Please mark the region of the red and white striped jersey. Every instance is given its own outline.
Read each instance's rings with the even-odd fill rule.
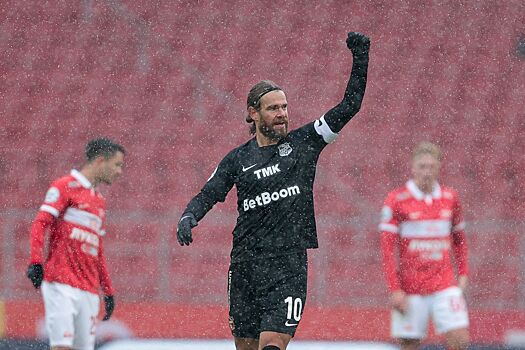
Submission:
[[[460,275],[468,274],[467,247],[463,230],[465,226],[457,193],[450,188],[442,187],[436,183],[431,194],[424,194],[411,179],[402,187],[390,192],[385,201],[382,210],[380,226],[383,261],[383,266],[390,291],[402,290],[409,294],[429,294],[446,288],[456,284],[451,256],[451,250],[455,257]],[[397,260],[396,250],[400,253]]]
[[[44,240],[47,227],[50,231],[48,251],[44,268],[44,277],[45,281],[67,284],[73,287],[97,294],[101,286],[105,295],[113,295],[113,290],[106,264],[103,245],[105,210],[105,199],[79,171],[72,170],[70,174],[53,182],[47,192],[39,213],[33,223],[31,231],[31,257],[30,263],[44,263]]]

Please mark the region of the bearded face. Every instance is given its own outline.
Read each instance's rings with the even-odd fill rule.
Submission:
[[[257,112],[257,119],[255,120],[257,127],[257,132],[262,135],[270,141],[277,142],[288,134],[288,118],[287,101],[284,92],[280,90],[275,90],[263,96],[260,101],[261,108]]]
[[[264,136],[273,141],[278,141],[286,136],[288,132],[288,120],[284,118],[277,118],[273,121],[266,121],[265,119],[261,119],[258,125],[258,129]]]

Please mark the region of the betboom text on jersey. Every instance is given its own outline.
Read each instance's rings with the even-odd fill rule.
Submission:
[[[296,184],[295,186],[289,187],[272,193],[264,192],[257,196],[253,199],[245,199],[243,202],[244,211],[248,211],[248,210],[256,208],[258,206],[263,206],[287,197],[294,196],[300,194],[300,189]]]

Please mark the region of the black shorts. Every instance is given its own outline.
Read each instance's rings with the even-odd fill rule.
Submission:
[[[307,255],[306,250],[276,257],[232,263],[229,270],[228,283],[229,313],[229,323],[234,337],[258,339],[261,332],[266,331],[273,331],[294,336],[297,327],[302,316],[306,299],[307,281]]]

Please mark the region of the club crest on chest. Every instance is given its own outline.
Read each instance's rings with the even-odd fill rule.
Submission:
[[[278,146],[279,155],[282,157],[288,156],[292,151],[292,149],[291,145],[287,142],[288,143],[284,143]]]

